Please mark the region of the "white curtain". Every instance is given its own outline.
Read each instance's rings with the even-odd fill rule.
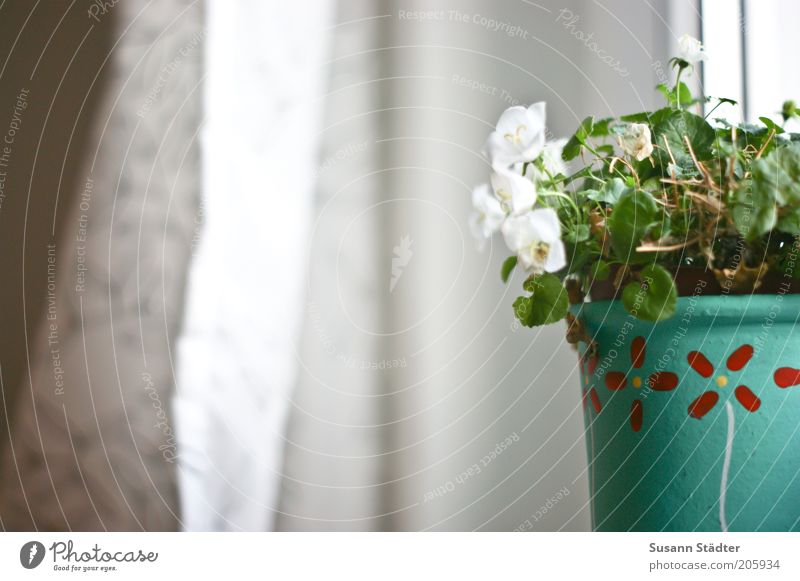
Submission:
[[[658,63],[665,72],[670,48],[683,32],[698,34],[695,3],[569,0],[565,2],[395,1],[372,3],[339,1],[315,220],[312,232],[303,340],[298,355],[301,373],[290,425],[279,528],[289,530],[515,530],[584,530],[590,528],[582,413],[575,356],[565,342],[562,324],[529,331],[514,326],[511,304],[522,283],[516,276],[507,288],[499,281],[499,267],[506,254],[500,240],[482,255],[475,250],[466,227],[472,184],[486,179],[488,168],[478,151],[500,112],[512,104],[546,100],[551,137],[568,136],[586,115],[615,115],[660,106]]]
[[[309,236],[314,178],[309,165],[317,154],[326,71],[324,63],[333,4],[324,0],[288,3],[206,0],[206,64],[202,142],[204,178],[202,218],[191,271],[184,326],[178,348],[176,413],[178,417],[180,483],[184,527],[188,530],[263,530],[272,528],[279,490],[285,420],[297,374],[293,347],[302,309],[306,243]]]

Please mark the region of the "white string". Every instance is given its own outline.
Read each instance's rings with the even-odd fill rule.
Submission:
[[[728,426],[725,455],[724,459],[720,489],[720,503],[719,501],[720,511],[719,518],[722,532],[728,532],[728,526],[725,513],[726,494],[734,436],[734,416],[732,404],[728,400],[726,407],[728,422]]]

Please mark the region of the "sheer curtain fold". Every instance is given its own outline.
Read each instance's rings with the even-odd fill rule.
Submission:
[[[571,0],[561,3],[394,0],[372,3],[341,0],[336,24],[319,187],[300,360],[301,370],[289,428],[280,528],[291,530],[514,530],[563,491],[557,509],[536,520],[534,529],[584,530],[590,527],[583,421],[575,359],[559,324],[529,331],[514,324],[511,306],[522,280],[501,285],[498,274],[507,252],[498,238],[483,255],[476,251],[467,228],[471,185],[487,179],[489,169],[479,151],[502,109],[545,99],[549,137],[569,136],[586,115],[617,115],[658,106],[656,60],[666,64],[669,46],[687,29],[669,27],[679,13],[696,23],[692,3]],[[607,63],[610,57],[619,60],[624,76]]]
[[[207,0],[205,123],[202,131],[204,180],[203,223],[191,272],[184,327],[179,345],[177,374],[182,504],[186,530],[263,530],[272,528],[277,505],[283,458],[285,420],[296,379],[295,340],[303,305],[306,246],[311,225],[314,176],[310,166],[317,154],[323,93],[326,81],[327,40],[334,4],[325,0],[289,3]]]

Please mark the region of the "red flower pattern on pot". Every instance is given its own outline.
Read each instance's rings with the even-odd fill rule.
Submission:
[[[582,368],[582,372],[586,386],[583,391],[583,395],[582,402],[585,409],[589,401],[596,414],[602,410],[601,402],[594,385],[589,386],[589,377],[593,375],[598,363],[598,357],[596,354],[592,355],[587,352],[580,359],[580,363]]]
[[[628,372],[610,371],[605,375],[605,384],[609,390],[618,391],[625,388],[629,382],[634,389],[640,389],[645,383],[643,376],[639,371],[643,366],[646,358],[646,341],[644,337],[638,336],[631,341],[630,352],[631,367]],[[648,376],[646,382],[649,389],[656,391],[670,391],[676,388],[678,384],[678,376],[674,373],[666,371],[658,371]],[[631,404],[630,419],[631,428],[636,432],[641,430],[643,423],[643,401],[637,397]]]
[[[800,385],[800,369],[789,367],[782,367],[777,369],[774,375],[774,380],[777,386],[781,388],[786,388],[798,385]]]
[[[697,398],[689,405],[688,412],[691,417],[701,420],[716,404],[720,398],[716,390],[707,390]],[[743,369],[753,356],[754,350],[751,345],[745,344],[735,350],[727,359],[726,366],[728,371],[737,372]],[[712,363],[699,351],[691,351],[687,357],[689,365],[700,375],[704,378],[709,379],[715,374],[715,369]],[[758,410],[762,402],[747,386],[739,384],[733,392],[738,402],[749,412],[754,412]],[[727,374],[721,373],[716,376],[714,381],[719,389],[725,388],[731,382]]]

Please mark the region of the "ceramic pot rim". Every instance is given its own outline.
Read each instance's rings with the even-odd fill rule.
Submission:
[[[680,321],[683,315],[691,312],[692,322],[701,319],[713,319],[720,322],[725,321],[732,322],[755,321],[762,322],[769,319],[770,323],[800,324],[800,294],[752,294],[750,295],[704,295],[679,297],[675,314],[669,318],[654,324],[668,324],[672,321]],[[574,310],[580,312],[580,316],[612,318],[616,319],[620,316],[632,317],[623,305],[621,300],[602,300],[600,301],[588,301],[580,305],[573,305]],[[640,323],[649,323],[636,319]]]

